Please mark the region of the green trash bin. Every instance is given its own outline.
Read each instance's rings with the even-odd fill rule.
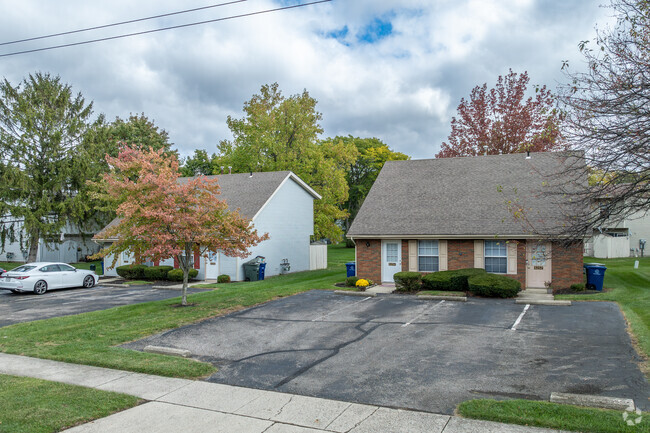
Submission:
[[[244,281],[258,281],[260,272],[260,265],[265,262],[265,257],[257,256],[257,257],[243,264],[244,272]]]

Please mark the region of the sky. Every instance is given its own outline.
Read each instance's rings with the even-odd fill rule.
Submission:
[[[196,148],[216,152],[219,141],[232,138],[226,123],[227,117],[243,118],[242,105],[265,84],[278,83],[285,97],[307,90],[318,102],[317,108],[322,114],[323,138],[344,135],[379,138],[393,149],[417,159],[433,157],[450,133],[450,122],[462,97],[467,98],[472,88],[485,83],[493,87],[498,77],[512,71],[529,73],[531,83],[554,88],[567,80],[560,68],[566,60],[574,72],[585,68],[578,47],[580,41],[594,39],[595,30],[612,22],[611,11],[592,0],[335,0],[325,3],[114,40],[0,58],[0,75],[16,86],[31,73],[39,71],[58,76],[93,104],[95,114],[103,113],[109,119],[143,113],[168,132],[172,143],[182,156],[190,156]],[[224,3],[228,0],[130,0],[62,0],[0,0],[0,43]],[[16,44],[0,45],[0,54],[33,49],[222,18],[313,1],[309,0],[248,0],[229,5],[115,27]]]

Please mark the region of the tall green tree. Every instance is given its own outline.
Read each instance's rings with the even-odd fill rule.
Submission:
[[[343,228],[347,232],[377,177],[386,162],[392,160],[407,160],[411,158],[408,155],[391,150],[390,147],[377,138],[362,138],[349,135],[348,137],[339,136],[325,140],[325,142],[342,143],[345,147],[354,146],[358,152],[358,158],[346,167],[346,179],[349,189],[349,197],[343,205],[343,209],[347,210],[349,214],[343,221]]]
[[[281,94],[278,84],[262,85],[260,92],[244,104],[244,117],[240,119],[228,117],[227,123],[233,135],[233,140],[224,140],[218,146],[221,165],[232,166],[234,172],[292,170],[323,197],[314,203],[314,238],[329,238],[335,241],[341,239],[342,229],[336,222],[346,217],[348,213],[341,207],[348,197],[348,185],[346,179],[346,168],[355,161],[358,153],[353,145],[343,142],[318,141],[322,130],[320,123],[322,116],[316,109],[317,101],[306,91],[286,98]]]
[[[217,174],[221,171],[216,171],[216,155],[209,156],[206,150],[200,149],[196,149],[193,155],[185,159],[181,168],[181,172],[183,176],[189,177],[201,175],[208,175]]]
[[[149,119],[143,112],[139,115],[130,114],[128,119],[124,120],[117,116],[113,122],[104,125],[105,129],[103,132],[107,146],[106,151],[109,155],[114,157],[118,155],[123,143],[127,143],[129,146],[144,150],[150,149],[157,150],[163,149],[167,156],[173,155],[178,158],[177,152],[170,147],[174,144],[169,142],[169,135],[167,131],[156,126],[154,121]]]
[[[36,72],[15,87],[5,78],[0,85],[0,198],[0,214],[2,221],[0,228],[0,238],[2,249],[7,242],[20,240],[22,248],[28,251],[28,260],[36,261],[39,239],[58,239],[62,230],[67,223],[75,224],[82,229],[94,223],[96,212],[86,186],[86,180],[98,178],[100,170],[98,162],[104,155],[98,152],[97,134],[90,133],[103,119],[92,121],[92,103],[87,103],[80,93],[74,95],[70,86],[61,82],[60,77]]]

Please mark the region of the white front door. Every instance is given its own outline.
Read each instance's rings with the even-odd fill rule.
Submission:
[[[216,279],[219,274],[219,254],[214,252],[208,252],[208,257],[204,260],[206,260],[206,279]]]
[[[526,281],[526,286],[532,288],[545,288],[548,281],[549,285],[552,279],[551,268],[551,244],[548,242],[527,242]]]
[[[397,272],[401,272],[401,240],[382,240],[382,282],[394,282],[393,275]]]

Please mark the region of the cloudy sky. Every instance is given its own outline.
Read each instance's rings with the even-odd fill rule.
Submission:
[[[225,121],[228,115],[242,118],[242,105],[265,83],[278,82],[285,96],[307,89],[316,100],[323,119],[324,136],[349,135],[380,138],[392,148],[418,158],[432,158],[449,134],[449,125],[461,97],[466,97],[474,86],[487,82],[490,86],[510,68],[517,72],[528,71],[533,84],[545,84],[553,89],[565,79],[560,69],[563,60],[569,60],[574,71],[583,67],[576,44],[594,37],[596,24],[600,27],[611,21],[611,12],[600,7],[598,0],[334,0],[327,3],[116,40],[0,58],[0,74],[15,85],[31,72],[40,71],[57,75],[94,103],[95,113],[103,113],[110,119],[143,112],[159,126],[167,130],[176,148],[185,156],[200,148],[215,152],[218,141],[231,137]],[[0,43],[222,3],[227,0],[142,1],[106,0],[0,0]],[[247,0],[236,4],[117,27],[18,44],[0,45],[0,55],[20,51],[221,18],[312,1],[308,0]]]

